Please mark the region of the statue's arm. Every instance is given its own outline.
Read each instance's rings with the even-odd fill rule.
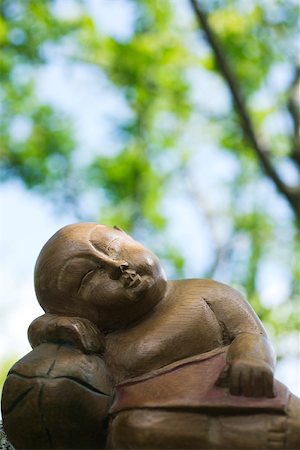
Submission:
[[[227,355],[227,362],[229,373],[229,386],[231,394],[236,395],[244,395],[252,397],[274,397],[273,385],[274,357],[274,352],[267,337],[261,334],[245,332],[236,336],[230,346]]]
[[[266,332],[261,322],[250,305],[238,292],[231,288],[222,285],[221,295],[209,300],[209,304],[226,335],[230,343],[227,355],[227,360],[226,373],[228,377],[229,388],[232,395],[243,395],[251,397],[271,397],[274,395],[273,388],[273,373],[275,365],[275,354],[273,348]]]

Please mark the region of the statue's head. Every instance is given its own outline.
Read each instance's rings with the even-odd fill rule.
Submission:
[[[140,317],[153,308],[164,296],[166,285],[166,279],[164,271],[158,259],[154,254],[117,227],[112,228],[94,223],[80,223],[64,227],[51,237],[42,249],[37,261],[35,269],[35,290],[40,304],[45,311],[51,313],[84,317],[96,323],[101,329],[109,331],[125,326],[132,321]]]

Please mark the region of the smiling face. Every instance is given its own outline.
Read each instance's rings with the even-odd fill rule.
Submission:
[[[43,248],[37,262],[35,272],[35,284],[37,296],[42,307],[48,312],[62,314],[77,315],[88,318],[97,323],[100,328],[108,331],[122,327],[146,313],[163,298],[166,287],[166,278],[158,258],[143,246],[134,240],[122,230],[92,223],[82,223],[65,227],[54,235]]]

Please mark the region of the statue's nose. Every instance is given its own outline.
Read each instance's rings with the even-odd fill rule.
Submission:
[[[129,267],[127,262],[118,260],[109,260],[111,261],[107,262],[107,268],[108,274],[111,279],[115,280],[119,279],[122,275],[128,268]]]

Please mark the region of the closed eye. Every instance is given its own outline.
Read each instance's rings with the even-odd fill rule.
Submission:
[[[80,283],[78,290],[78,294],[81,288],[82,289],[87,282],[91,279],[94,274],[96,270],[96,268],[94,268],[85,273],[85,274],[82,278],[80,282]]]

